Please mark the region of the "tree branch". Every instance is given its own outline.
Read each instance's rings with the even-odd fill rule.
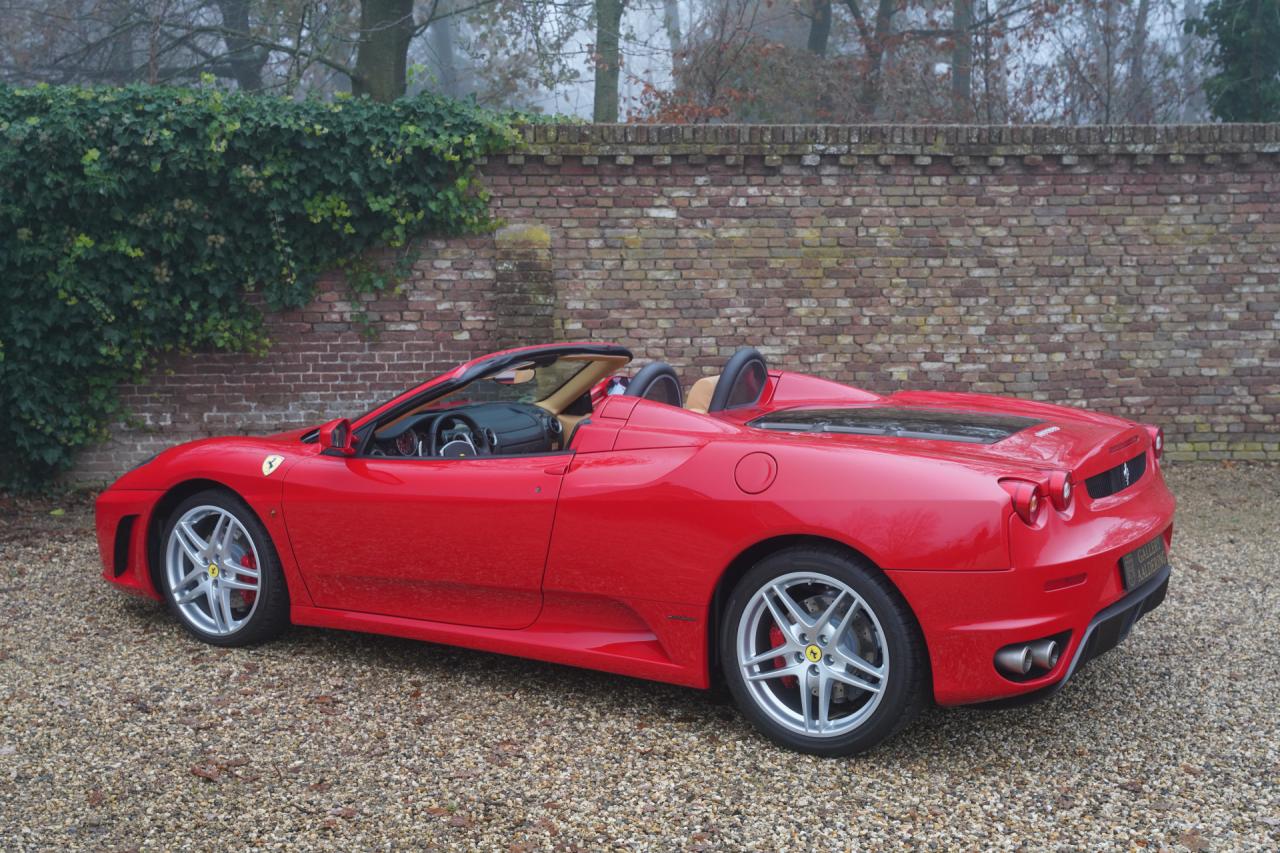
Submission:
[[[358,79],[356,72],[349,66],[318,53],[306,50],[250,34],[246,37],[258,46],[293,56],[303,57],[320,64],[345,74],[353,80]],[[191,33],[202,33],[223,36],[229,32],[226,28],[215,26],[180,28]],[[233,32],[237,37],[245,37],[244,33]]]
[[[874,38],[859,5],[858,0],[844,0],[845,4],[850,11],[854,18],[855,24],[864,42],[869,42]]]

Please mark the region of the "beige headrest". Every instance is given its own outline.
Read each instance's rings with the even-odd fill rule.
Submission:
[[[710,403],[719,379],[718,375],[699,379],[692,385],[685,402],[685,409],[702,413],[706,413]]]

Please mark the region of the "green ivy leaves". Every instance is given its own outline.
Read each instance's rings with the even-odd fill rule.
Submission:
[[[519,139],[507,116],[429,95],[382,105],[365,99],[299,102],[215,91],[146,87],[110,89],[38,86],[28,90],[0,87],[0,407],[7,435],[0,443],[0,488],[37,489],[70,465],[78,448],[105,437],[106,426],[121,413],[115,388],[140,373],[160,351],[261,350],[265,345],[260,314],[241,297],[250,290],[262,294],[271,309],[306,304],[318,273],[337,266],[352,271],[356,290],[392,288],[396,277],[376,272],[360,256],[375,246],[402,247],[422,233],[454,233],[484,228],[489,223],[487,198],[476,182],[474,159],[513,146]]]

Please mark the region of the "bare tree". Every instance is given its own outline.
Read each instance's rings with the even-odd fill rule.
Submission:
[[[1145,123],[1152,121],[1152,115],[1147,77],[1147,65],[1149,61],[1147,40],[1151,5],[1150,0],[1139,0],[1128,48],[1128,61],[1125,97],[1125,115],[1127,121]]]
[[[825,57],[827,53],[832,27],[832,15],[831,0],[814,0],[807,44],[807,49],[816,56]]]
[[[625,0],[595,0],[596,38],[594,53],[595,75],[593,110],[593,121],[611,123],[617,121],[619,116],[619,89],[621,62],[619,47],[621,23]]]
[[[642,88],[639,106],[627,100],[628,117],[681,121],[1011,121],[1098,122],[1196,120],[1204,116],[1202,47],[1181,29],[1181,20],[1199,10],[1198,0],[743,0],[0,0],[0,81],[11,83],[191,83],[210,73],[235,89],[284,93],[352,91],[387,100],[423,88],[501,106],[524,106],[559,90],[555,104],[582,104],[599,121],[617,121],[627,92]],[[409,82],[410,68],[426,70]]]
[[[339,43],[333,33],[354,30],[349,3],[291,0],[268,5],[250,0],[54,0],[44,3],[28,0],[3,0],[0,11],[0,76],[9,82],[152,83],[190,82],[210,73],[247,90],[285,87],[300,83],[308,67],[318,63],[349,76],[353,40],[348,36]]]
[[[270,52],[252,39],[249,18],[251,0],[218,0],[218,6],[221,12],[222,26],[226,31],[223,36],[227,49],[225,61],[230,73],[240,88],[247,91],[257,91],[263,89],[262,69]]]
[[[678,0],[663,0],[663,22],[665,31],[667,35],[670,51],[673,56],[681,50],[682,44],[682,34],[680,10]]]
[[[434,65],[437,71],[438,91],[451,97],[460,96],[455,38],[454,0],[441,0],[438,8],[441,14],[440,18],[432,22],[426,30]]]
[[[951,75],[952,119],[958,122],[966,122],[972,120],[973,13],[973,0],[953,0],[952,27]]]
[[[404,94],[407,80],[407,57],[409,45],[415,33],[414,0],[361,0],[361,15],[360,32],[355,71],[352,80],[352,93],[358,95],[368,95],[376,100],[390,101]]]

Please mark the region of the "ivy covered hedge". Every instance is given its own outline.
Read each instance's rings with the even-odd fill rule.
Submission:
[[[106,425],[121,414],[115,388],[141,372],[160,351],[261,349],[265,344],[260,315],[242,296],[253,290],[273,309],[306,304],[319,272],[353,262],[373,246],[404,246],[415,234],[477,230],[487,226],[487,198],[475,183],[474,158],[510,146],[516,139],[507,117],[429,95],[382,105],[365,99],[299,102],[206,90],[141,87],[110,89],[43,87],[22,90],[0,87],[0,404],[6,436],[0,442],[0,489],[38,488],[69,466],[78,448],[104,438]],[[363,288],[385,285],[376,275],[352,277]]]

